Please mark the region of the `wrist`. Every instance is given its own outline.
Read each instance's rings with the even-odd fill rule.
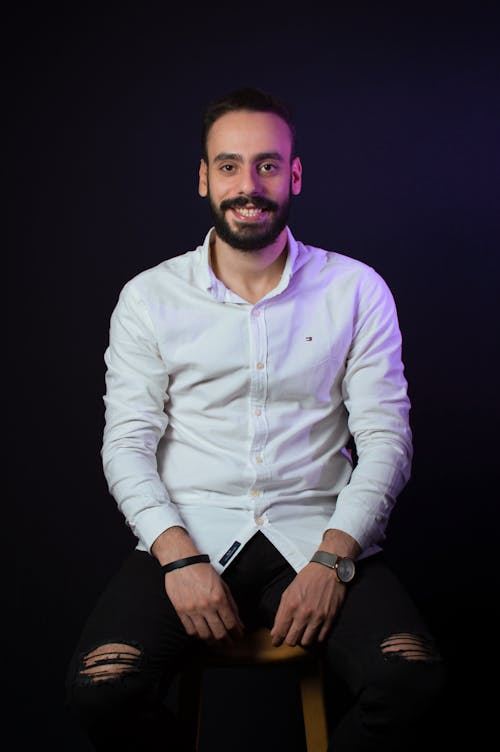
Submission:
[[[162,571],[166,574],[177,569],[184,568],[184,567],[200,563],[210,563],[210,559],[208,555],[204,554],[195,555],[178,559],[161,566]]]
[[[185,528],[175,526],[164,531],[154,542],[151,548],[151,552],[162,566],[177,560],[193,556],[198,556],[200,552],[190,537]]]
[[[312,557],[310,562],[325,566],[333,571],[338,582],[346,584],[352,581],[355,575],[356,567],[353,559],[346,556],[343,557],[333,553],[320,549]]]
[[[356,540],[351,536],[343,531],[331,528],[326,530],[323,536],[321,544],[319,547],[322,551],[326,551],[331,554],[335,554],[341,557],[347,557],[355,560],[360,554],[362,549]]]

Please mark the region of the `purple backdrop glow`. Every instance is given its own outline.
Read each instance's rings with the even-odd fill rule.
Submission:
[[[18,164],[12,186],[14,234],[10,291],[16,306],[14,345],[22,360],[14,385],[22,407],[14,422],[20,477],[14,514],[23,539],[18,566],[21,641],[38,629],[35,662],[36,692],[22,681],[20,694],[53,749],[88,749],[60,708],[65,664],[82,621],[102,585],[133,542],[105,488],[99,457],[103,413],[104,363],[109,317],[122,284],[140,270],[198,245],[208,228],[210,214],[197,193],[200,117],[207,100],[243,83],[262,86],[288,99],[295,110],[304,174],[303,192],[292,204],[291,227],[300,240],[357,257],[375,267],[390,284],[398,305],[411,398],[415,449],[414,474],[393,516],[387,549],[437,628],[452,659],[458,656],[461,637],[478,617],[488,619],[491,608],[485,600],[494,579],[489,564],[498,514],[494,503],[496,458],[498,321],[498,65],[494,3],[456,4],[451,13],[444,7],[355,4],[340,10],[307,4],[307,10],[271,6],[248,12],[223,3],[214,8],[185,5],[174,14],[156,9],[103,11],[24,9],[12,21],[11,65]],[[466,551],[487,553],[481,576],[459,563]]]

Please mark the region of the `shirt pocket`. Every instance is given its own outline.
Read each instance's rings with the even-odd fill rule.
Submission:
[[[290,399],[303,403],[321,403],[330,402],[332,398],[332,391],[342,379],[345,368],[342,360],[330,352],[318,353],[314,347],[308,346],[309,342],[305,341],[301,347],[295,347],[293,351],[272,365],[274,372],[271,376],[271,384],[274,380],[273,392],[275,397]]]

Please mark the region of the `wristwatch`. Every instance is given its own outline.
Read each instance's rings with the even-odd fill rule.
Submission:
[[[350,582],[354,578],[355,572],[355,563],[350,557],[341,557],[335,554],[320,550],[318,550],[309,561],[322,564],[334,570],[339,582],[346,583]]]

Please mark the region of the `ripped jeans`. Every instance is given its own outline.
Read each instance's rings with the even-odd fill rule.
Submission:
[[[156,560],[149,554],[135,550],[112,579],[86,624],[67,673],[67,702],[97,751],[142,751],[187,752],[176,718],[163,701],[188,652],[197,646],[194,638],[188,636],[165,592],[164,577]],[[329,723],[330,749],[334,752],[406,751],[414,748],[415,732],[443,693],[444,666],[430,633],[406,591],[380,554],[358,561],[356,576],[326,641],[319,647],[324,663],[326,688],[332,686],[333,721]],[[222,575],[232,591],[247,629],[257,626],[272,626],[281,596],[296,572],[264,536],[258,532]]]

